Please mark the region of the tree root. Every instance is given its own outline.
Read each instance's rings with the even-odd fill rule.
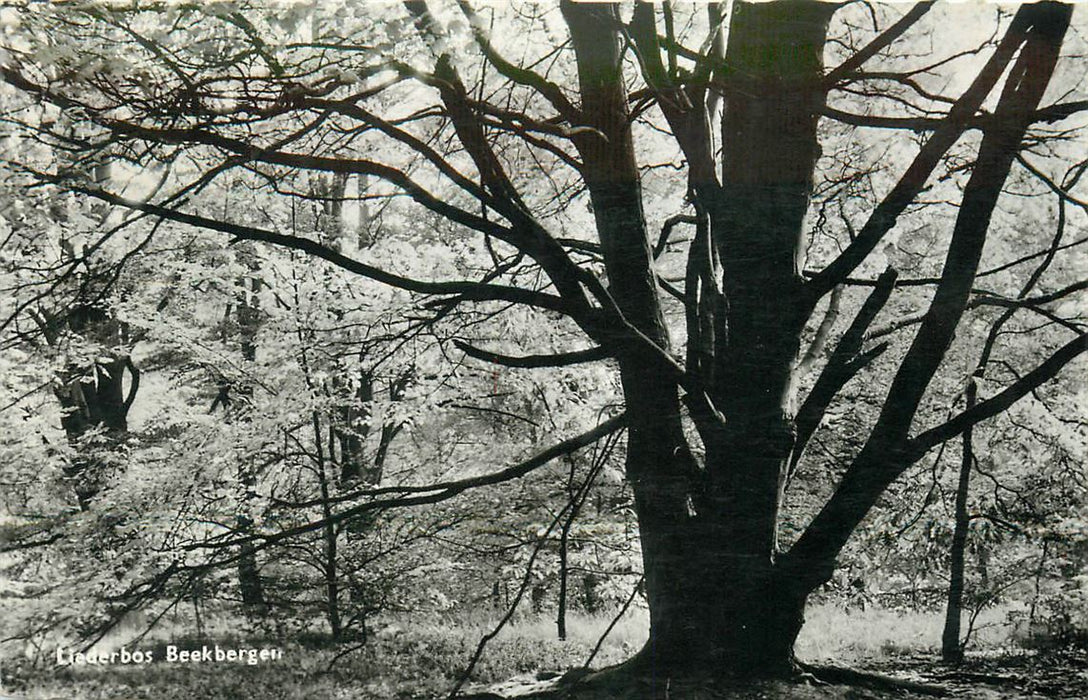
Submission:
[[[951,671],[935,676],[939,680],[948,680],[962,682],[982,683],[1000,686],[1005,686],[1012,685],[1022,680],[1022,679],[1016,676],[1002,675],[963,671]]]
[[[804,663],[798,664],[806,676],[810,676],[826,684],[857,686],[878,691],[908,691],[913,693],[938,697],[949,696],[949,690],[942,686],[897,678],[881,674],[840,667],[820,666]]]
[[[826,698],[881,698],[896,695],[943,697],[951,694],[945,687],[855,669],[796,663],[794,673],[787,677],[769,678],[742,678],[717,675],[710,670],[688,672],[669,677],[649,672],[636,656],[623,663],[595,671],[575,669],[562,675],[552,687],[526,695],[519,695],[517,700],[708,700],[742,698],[811,698],[815,700]],[[463,700],[502,700],[503,696],[493,693],[485,693],[458,697]]]

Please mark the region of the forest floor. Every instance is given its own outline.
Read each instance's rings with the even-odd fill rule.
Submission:
[[[139,641],[132,641],[136,628],[120,631],[111,646],[154,651],[155,664],[57,666],[54,649],[41,649],[36,657],[0,659],[0,700],[296,700],[438,700],[448,696],[480,640],[493,623],[484,616],[455,619],[390,619],[377,626],[367,644],[331,647],[317,636],[304,633],[239,633],[237,623],[218,626],[199,639],[185,634],[181,624],[159,628]],[[1030,698],[1088,699],[1088,649],[1039,647],[1038,640],[1025,640],[994,611],[982,623],[964,664],[955,669],[938,663],[940,615],[876,610],[847,612],[829,605],[812,609],[797,647],[799,657],[818,666],[848,669],[942,689],[948,696],[984,700],[1026,700]],[[702,684],[671,684],[655,693],[635,684],[593,690],[556,684],[561,673],[582,666],[611,619],[574,615],[568,622],[568,640],[556,640],[554,622],[543,618],[519,619],[490,642],[462,692],[465,696],[486,700],[516,697],[583,700],[620,700],[659,697],[671,700],[787,700],[873,700],[881,698],[916,700],[933,696],[852,675],[833,685],[806,683],[767,683],[730,687]],[[200,649],[204,643],[230,648],[282,648],[283,658],[256,664],[164,662],[167,643],[185,649]],[[622,620],[604,641],[592,664],[596,668],[619,662],[637,650],[644,639],[645,621],[636,614]]]

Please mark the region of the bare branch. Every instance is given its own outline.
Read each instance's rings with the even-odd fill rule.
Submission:
[[[579,111],[568,99],[557,84],[551,82],[537,73],[509,62],[498,53],[491,44],[483,28],[479,17],[469,3],[464,0],[458,0],[458,4],[472,27],[474,37],[485,57],[505,77],[518,84],[531,87],[548,100],[564,119],[572,124],[578,124],[581,120]]]
[[[920,459],[929,449],[959,435],[972,426],[997,415],[1005,411],[1017,401],[1055,377],[1061,369],[1088,349],[1088,334],[1082,334],[1062,347],[1044,362],[994,396],[978,403],[970,409],[961,413],[945,423],[927,430],[910,440],[908,444],[909,455],[912,460]]]
[[[852,532],[892,481],[922,455],[909,441],[910,426],[928,386],[943,359],[967,304],[989,227],[990,218],[1012,166],[1013,160],[1030,122],[1024,117],[1037,105],[1051,79],[1063,39],[1070,23],[1071,7],[1056,4],[1022,5],[1013,24],[1025,24],[1026,44],[1004,86],[994,115],[1001,127],[987,131],[979,148],[977,163],[966,186],[942,272],[942,278],[922,324],[895,375],[875,425],[864,446],[842,478],[837,490],[790,550],[788,558],[791,570],[813,584],[826,581],[834,568],[834,559]],[[1046,362],[1036,378],[1050,377],[1073,356],[1084,350],[1085,336],[1056,354],[1057,360]],[[1007,405],[1000,401],[989,405],[996,408]]]
[[[407,486],[394,486],[357,491],[332,498],[305,502],[290,502],[278,501],[279,505],[298,508],[340,503],[389,494],[398,494],[394,497],[368,501],[333,514],[329,517],[267,536],[253,535],[235,539],[190,545],[189,549],[212,549],[254,542],[262,547],[296,536],[321,529],[329,522],[342,522],[372,510],[405,507],[435,503],[448,500],[464,492],[475,488],[502,483],[519,478],[545,465],[554,459],[581,449],[626,426],[626,414],[621,414],[604,421],[592,429],[558,443],[517,464],[502,470],[479,476],[427,485]]]
[[[835,348],[825,367],[798,411],[796,419],[797,435],[787,474],[792,475],[800,461],[808,442],[816,430],[835,396],[875,355],[861,357],[862,349],[866,334],[873,321],[886,304],[894,288],[897,275],[894,269],[889,268],[879,277],[876,287],[866,300]]]
[[[658,259],[665,250],[669,243],[672,230],[679,224],[684,223],[693,225],[698,223],[698,218],[693,215],[678,214],[670,217],[664,221],[658,240],[653,248],[652,254],[654,259]]]
[[[829,86],[841,80],[846,76],[858,69],[871,58],[889,46],[932,9],[934,3],[930,1],[917,3],[900,19],[875,37],[872,41],[827,74],[825,84]]]
[[[898,182],[875,209],[856,237],[839,257],[806,283],[809,307],[813,305],[861,263],[895,224],[899,216],[921,191],[928,178],[949,148],[958,140],[1003,73],[1035,21],[1036,6],[1025,5],[1018,10],[1006,34],[989,60],[969,87],[950,110],[940,127],[935,130]]]
[[[524,304],[566,314],[569,310],[562,299],[550,294],[513,287],[465,281],[439,282],[422,281],[400,276],[380,269],[346,256],[316,241],[257,228],[215,220],[119,196],[108,192],[81,187],[69,187],[74,191],[120,206],[148,213],[162,218],[229,234],[237,240],[261,241],[299,250],[328,261],[346,270],[388,285],[414,292],[431,295],[454,295],[470,301],[498,300]]]
[[[518,368],[534,368],[567,366],[606,359],[611,356],[606,349],[600,346],[582,350],[560,353],[523,356],[510,356],[484,350],[459,340],[454,339],[455,346],[469,356],[489,363]]]

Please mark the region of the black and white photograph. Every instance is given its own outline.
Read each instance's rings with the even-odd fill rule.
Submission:
[[[1058,2],[414,0],[0,0],[0,700],[871,700],[1088,698],[1088,6]]]

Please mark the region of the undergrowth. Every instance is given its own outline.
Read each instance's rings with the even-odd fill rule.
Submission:
[[[375,622],[366,644],[315,644],[317,635],[294,635],[290,641],[270,639],[260,633],[246,634],[237,623],[217,625],[200,639],[179,625],[163,625],[129,648],[156,649],[159,659],[166,643],[192,648],[202,643],[247,646],[281,646],[284,659],[259,665],[154,663],[142,666],[105,666],[57,667],[52,659],[4,660],[5,693],[37,700],[78,699],[82,700],[189,699],[271,700],[297,698],[320,700],[374,699],[379,700],[444,697],[460,675],[483,635],[493,630],[496,622],[489,615],[467,614],[426,618],[403,616]],[[937,655],[942,621],[938,613],[898,613],[879,609],[845,611],[833,605],[812,606],[797,645],[798,657],[807,661],[852,665],[909,655]],[[488,644],[470,679],[473,685],[486,685],[517,677],[530,678],[543,671],[560,672],[583,665],[612,618],[574,614],[567,619],[568,639],[558,640],[553,618],[525,617],[515,619]],[[647,624],[645,611],[630,611],[609,634],[593,662],[596,667],[617,663],[637,651],[645,641]],[[1011,627],[1001,624],[1003,612],[996,609],[978,620],[973,650],[980,652],[1005,647],[1015,642]],[[123,629],[104,643],[115,648],[126,642]]]

